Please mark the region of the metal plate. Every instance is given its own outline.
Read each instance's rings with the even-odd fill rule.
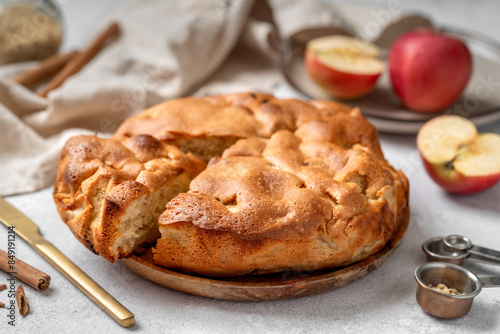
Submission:
[[[444,114],[457,114],[468,118],[478,126],[483,126],[500,120],[500,50],[500,44],[482,35],[465,31],[460,31],[454,28],[441,28],[448,34],[465,41],[473,56],[473,72],[464,93],[451,107],[444,111],[430,114],[418,113],[404,108],[393,91],[387,68],[380,78],[375,88],[367,97],[354,101],[339,101],[352,107],[359,107],[361,111],[375,126],[379,131],[391,133],[402,133],[415,134],[425,122],[436,116]],[[333,99],[314,83],[307,73],[304,64],[304,43],[287,43],[282,50],[281,68],[288,83],[300,94],[309,99]]]

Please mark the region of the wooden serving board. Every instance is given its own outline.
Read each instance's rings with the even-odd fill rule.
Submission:
[[[155,265],[152,260],[151,250],[140,256],[133,256],[118,260],[125,266],[139,275],[153,282],[175,290],[199,296],[225,300],[242,301],[259,301],[289,299],[316,294],[345,286],[365,276],[383,263],[392,255],[403,239],[409,220],[409,212],[407,212],[395,237],[379,252],[361,261],[346,267],[308,272],[285,272],[261,275],[248,275],[226,278],[217,278],[202,276],[190,275],[174,271]]]

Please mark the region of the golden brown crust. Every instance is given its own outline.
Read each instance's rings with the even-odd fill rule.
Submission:
[[[110,140],[81,136],[68,142],[62,156],[54,193],[60,215],[80,241],[112,261],[130,253],[116,248],[119,237],[116,231],[122,228],[134,205],[169,187],[178,176],[189,175],[189,192],[183,191],[169,202],[159,221],[161,236],[154,251],[157,264],[171,268],[208,275],[226,276],[287,270],[311,270],[346,265],[361,260],[383,248],[397,230],[408,210],[408,183],[406,177],[386,162],[379,145],[377,130],[363,118],[359,111],[330,101],[279,100],[268,94],[245,93],[200,98],[189,98],[167,101],[126,120]],[[203,173],[204,164],[189,152],[210,163]]]
[[[115,232],[128,206],[141,197],[156,192],[181,174],[189,174],[191,179],[205,168],[204,163],[191,154],[185,154],[173,146],[164,144],[149,135],[136,135],[122,143],[112,139],[105,139],[92,136],[79,136],[69,139],[63,150],[54,189],[54,197],[60,216],[80,242],[90,249],[113,262],[121,255],[114,250],[112,246],[118,236]]]
[[[275,132],[269,140],[249,139],[241,140],[234,146],[226,150],[223,157],[212,159],[207,168],[191,183],[189,193],[179,195],[168,204],[159,221],[162,236],[155,251],[155,261],[162,266],[212,276],[232,276],[245,274],[291,270],[313,270],[346,265],[363,259],[384,247],[393,236],[404,216],[407,201],[405,187],[396,171],[378,154],[359,144],[343,148],[333,140],[326,142],[322,139],[300,137],[287,130]]]

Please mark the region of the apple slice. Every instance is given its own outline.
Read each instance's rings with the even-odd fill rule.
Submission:
[[[361,97],[369,93],[373,88],[380,75],[384,70],[385,66],[383,62],[378,58],[379,54],[379,49],[373,44],[369,43],[350,37],[339,35],[335,35],[313,39],[306,44],[305,59],[305,67],[312,79],[329,94],[340,99],[353,99]]]
[[[467,194],[479,192],[491,187],[500,181],[500,135],[491,133],[478,134],[475,125],[469,120],[460,116],[446,115],[434,118],[427,122],[420,130],[417,136],[417,146],[427,172],[434,181],[442,187],[452,193]]]

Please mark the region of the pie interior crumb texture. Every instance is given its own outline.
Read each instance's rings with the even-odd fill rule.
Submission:
[[[54,198],[60,216],[78,240],[91,250],[112,262],[152,247],[155,264],[174,270],[210,276],[232,276],[278,272],[290,270],[305,271],[346,266],[364,259],[381,250],[393,237],[408,214],[408,180],[402,172],[393,168],[385,159],[381,150],[376,129],[366,121],[357,108],[352,109],[332,101],[303,101],[292,99],[277,99],[271,95],[256,93],[242,93],[199,98],[191,97],[166,101],[125,120],[112,138],[106,139],[93,136],[79,136],[70,138],[63,149],[54,190]]]

